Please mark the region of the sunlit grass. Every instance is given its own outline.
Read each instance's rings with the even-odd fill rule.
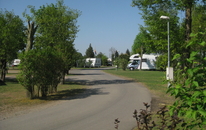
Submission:
[[[63,85],[59,85],[57,89],[58,89],[58,91],[57,93],[53,93],[49,95],[45,98],[36,98],[31,100],[31,99],[27,97],[27,93],[25,88],[21,85],[18,83],[16,79],[7,79],[7,81],[5,85],[0,85],[0,112],[5,112],[3,111],[11,110],[16,107],[25,107],[32,106],[40,104],[49,102],[50,101],[62,100],[71,96],[74,96],[85,91],[86,90],[86,86],[80,85],[73,83],[65,82],[67,83]]]

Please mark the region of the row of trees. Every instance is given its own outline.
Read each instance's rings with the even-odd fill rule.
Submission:
[[[145,22],[145,26],[140,28],[140,33],[137,35],[132,48],[132,52],[141,54],[146,53],[157,53],[162,55],[158,58],[162,62],[158,64],[165,69],[167,61],[167,25],[166,20],[161,20],[160,16],[164,15],[170,17],[169,21],[170,23],[170,43],[171,57],[173,57],[171,62],[174,69],[175,79],[170,83],[170,87],[167,91],[177,98],[175,102],[170,108],[170,114],[173,115],[178,114],[176,115],[190,118],[188,122],[186,119],[182,125],[182,129],[192,129],[196,126],[201,127],[206,124],[205,100],[206,92],[205,68],[206,64],[205,57],[206,48],[205,39],[206,34],[205,25],[206,27],[205,20],[206,14],[205,10],[206,0],[158,0],[154,1],[148,0],[132,0],[133,6],[137,6],[142,12],[142,17]],[[178,13],[182,10],[185,14],[183,21],[178,17]]]
[[[20,57],[21,61],[20,67],[21,71],[17,78],[22,85],[27,89],[30,98],[35,98],[33,97],[38,96],[46,97],[48,93],[57,92],[57,87],[59,83],[64,83],[65,76],[69,71],[71,67],[75,65],[76,58],[80,57],[80,53],[75,50],[73,43],[76,37],[77,31],[78,33],[77,19],[81,13],[77,10],[73,10],[66,6],[62,0],[58,0],[56,4],[44,5],[37,9],[33,6],[28,6],[31,15],[26,14],[26,10],[22,15],[27,19],[28,23],[27,27],[24,26],[22,20],[11,12],[5,11],[6,12],[1,11],[1,15],[0,20],[1,27],[6,27],[1,30],[1,47],[6,47],[1,49],[0,53],[1,67],[1,78],[4,82],[5,78],[6,63],[12,60],[17,57],[17,52],[21,50],[19,57]]]
[[[149,0],[144,1],[142,0],[133,0],[133,6],[137,6],[142,12],[141,15],[145,22],[145,26],[140,26],[139,33],[136,37],[133,44],[132,49],[132,53],[137,53],[141,54],[148,53],[157,53],[163,55],[159,58],[165,57],[166,59],[167,51],[167,20],[160,20],[160,16],[164,15],[170,17],[169,21],[170,23],[170,43],[171,57],[178,53],[182,53],[181,57],[181,61],[185,61],[189,57],[192,50],[197,49],[201,49],[196,47],[187,47],[188,43],[191,38],[190,36],[191,32],[196,33],[203,30],[204,26],[205,9],[204,4],[205,0],[198,2],[198,0],[181,1],[171,0],[162,1],[160,0],[153,2]],[[185,19],[181,20],[178,16],[179,11],[185,11]],[[177,64],[177,61],[172,61],[172,65],[174,68]],[[165,65],[163,61],[160,66],[166,67],[166,63]],[[181,67],[187,66],[187,67],[192,65],[185,64]]]
[[[100,52],[97,54],[96,50],[94,50],[91,44],[90,44],[87,50],[86,50],[84,58],[101,58],[102,62],[103,67],[104,66],[111,65],[108,60],[108,57],[104,54],[101,52]],[[127,49],[125,54],[119,54],[119,53],[116,49],[112,47],[111,49],[110,47],[111,56],[111,60],[113,63],[113,65],[118,65],[119,67],[121,63],[120,60],[122,59],[126,59],[127,61],[127,63],[125,61],[124,64],[127,64],[128,63],[130,54],[130,51]],[[124,71],[126,68],[127,67],[124,67]],[[128,56],[125,56],[126,55]]]

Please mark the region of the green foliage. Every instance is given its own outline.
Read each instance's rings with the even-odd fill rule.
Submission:
[[[167,20],[164,20],[160,19],[160,16],[165,15],[170,17],[169,23],[170,23],[169,29],[170,31],[170,39],[170,44],[171,56],[175,55],[174,54],[182,52],[182,50],[185,46],[185,44],[183,44],[184,40],[184,34],[185,30],[184,29],[179,22],[178,14],[178,10],[175,9],[175,4],[173,4],[172,0],[168,0],[164,1],[160,0],[154,1],[154,2],[150,0],[132,0],[133,4],[133,6],[137,6],[141,11],[142,18],[143,18],[145,23],[145,27],[143,28],[148,34],[149,35],[144,41],[146,48],[147,53],[150,53],[163,54],[167,53],[167,32]]]
[[[126,59],[121,59],[120,63],[121,61],[121,68],[124,70],[126,70],[128,64],[128,60]]]
[[[24,40],[24,36],[25,36],[23,32],[25,28],[23,24],[23,21],[16,15],[12,12],[0,10],[0,28],[1,26],[0,33],[0,70],[1,74],[0,76],[0,80],[4,81],[5,80],[6,70],[6,64],[16,58],[17,58],[17,54],[19,50],[23,50],[24,46],[25,48]]]
[[[158,56],[157,60],[156,60],[155,64],[157,68],[157,69],[162,70],[166,70],[167,64],[168,59],[166,58],[168,58],[167,55],[168,54],[166,54]]]
[[[132,46],[132,53],[134,54],[138,53],[141,54],[148,53],[149,51],[148,44],[150,44],[148,41],[151,39],[149,34],[147,32],[145,28],[141,26],[140,27],[140,31],[136,36],[136,37]]]
[[[108,62],[108,57],[102,53],[101,52],[97,54],[96,58],[101,58],[101,62],[103,66],[107,66]]]
[[[119,57],[115,59],[115,60],[114,64],[117,65],[117,68],[123,68],[121,69],[126,70],[129,59],[129,56],[126,54],[123,54],[119,55]]]
[[[183,69],[178,69],[176,73],[176,80],[172,83],[170,88],[168,90],[169,93],[174,96],[177,100],[170,108],[170,113],[172,114],[176,112],[177,112],[179,116],[183,116],[191,119],[190,121],[185,123],[184,126],[188,129],[192,129],[196,126],[202,127],[202,126],[206,124],[206,115],[205,110],[206,102],[205,93],[206,95],[206,90],[205,85],[206,87],[206,82],[205,78],[206,76],[205,61],[206,59],[202,59],[202,54],[197,51],[192,51],[189,58],[185,60],[188,64],[192,64],[193,67],[186,67]],[[198,37],[193,37],[193,38],[190,44],[191,46],[195,44],[199,46],[205,46],[205,44],[199,43],[195,41],[199,41]],[[177,64],[181,67],[180,65],[182,65],[181,63]],[[197,35],[192,35],[195,36]]]
[[[130,56],[130,52],[127,48],[125,55],[126,53],[129,57]]]
[[[21,73],[18,78],[20,83],[27,89],[31,98],[35,97],[36,93],[39,98],[39,91],[41,91],[41,96],[45,97],[49,93],[56,92],[59,82],[64,83],[65,74],[67,74],[72,66],[74,66],[76,60],[75,55],[77,54],[73,44],[75,38],[78,31],[78,26],[76,25],[77,19],[81,13],[79,11],[70,9],[70,8],[64,5],[63,1],[58,0],[56,4],[52,4],[44,6],[45,5],[41,6],[37,11],[33,6],[29,6],[32,17],[27,16],[29,15],[23,14],[30,20],[34,20],[38,27],[37,29],[37,33],[35,37],[35,42],[34,46],[29,49],[21,56],[21,60],[22,64],[20,68],[22,69]],[[35,87],[37,88],[37,92],[35,93]],[[28,40],[30,40],[28,36]]]
[[[120,58],[115,58],[114,62],[112,63],[116,66],[117,70],[120,66],[120,62],[121,64]]]
[[[86,58],[94,58],[95,57],[93,49],[91,45],[91,42],[87,50],[86,51]]]
[[[20,67],[21,71],[19,75],[18,74],[18,79],[19,83],[25,87],[30,93],[30,98],[34,98],[35,95],[40,96],[39,91],[41,91],[42,98],[43,97],[47,96],[47,94],[56,91],[56,88],[59,82],[62,75],[61,74],[63,70],[64,63],[59,54],[54,51],[50,49],[39,49],[37,50],[31,50],[28,52],[22,55],[21,59],[21,63]],[[38,90],[35,94],[35,87],[37,86]]]
[[[108,62],[108,57],[104,55],[103,55],[101,59],[102,59],[102,64],[103,66],[107,66]]]
[[[58,0],[56,4],[45,5],[41,6],[37,11],[33,6],[29,7],[31,12],[33,16],[33,18],[37,25],[38,25],[37,34],[35,38],[35,42],[34,49],[50,49],[50,48],[57,52],[62,60],[64,61],[62,75],[62,84],[64,81],[65,74],[68,74],[68,72],[72,66],[74,66],[76,60],[75,57],[75,49],[73,43],[76,37],[77,31],[78,33],[77,19],[79,17],[80,13],[79,11],[71,9],[65,5],[64,5],[63,1]]]
[[[118,58],[119,56],[119,54],[117,50],[116,50],[114,55],[114,59]]]

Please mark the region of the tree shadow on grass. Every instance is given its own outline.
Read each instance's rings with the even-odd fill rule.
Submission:
[[[6,77],[5,80],[5,82],[4,82],[0,80],[0,86],[7,85],[6,83],[8,82],[11,83],[15,84],[19,82],[18,81],[16,78],[12,77]]]

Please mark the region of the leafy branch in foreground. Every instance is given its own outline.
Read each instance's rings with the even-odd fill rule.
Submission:
[[[180,123],[184,121],[182,120],[180,120],[177,115],[173,115],[171,116],[170,117],[169,112],[166,106],[161,107],[156,113],[157,114],[152,114],[149,110],[150,105],[147,104],[149,103],[143,103],[145,107],[145,109],[141,109],[139,113],[138,114],[137,110],[134,111],[133,116],[136,120],[137,122],[137,126],[138,130],[149,130],[156,129],[165,130],[163,129],[175,130]]]

